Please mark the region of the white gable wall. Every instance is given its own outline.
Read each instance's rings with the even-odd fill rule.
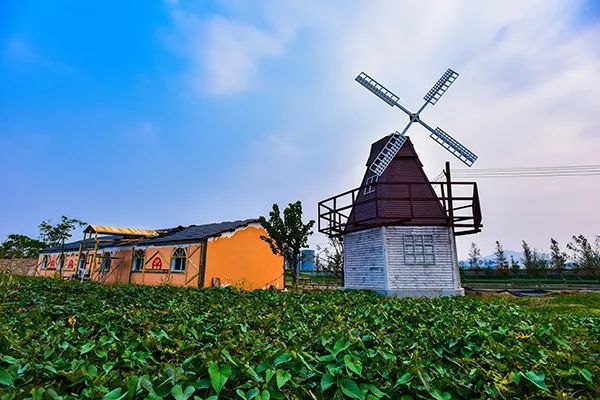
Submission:
[[[353,289],[372,289],[388,295],[407,296],[425,296],[430,297],[444,295],[461,295],[465,293],[460,284],[460,280],[454,235],[450,227],[424,226],[391,226],[387,227],[379,227],[348,234],[344,236],[344,283],[346,288]],[[404,252],[404,235],[432,235],[435,261],[429,264],[407,264]]]

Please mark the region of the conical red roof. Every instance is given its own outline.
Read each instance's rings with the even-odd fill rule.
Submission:
[[[374,191],[362,189],[358,193],[345,230],[346,233],[371,227],[391,225],[434,226],[450,226],[449,221],[440,201],[426,175],[411,141],[408,137],[404,144],[378,180],[378,184],[373,187]],[[367,166],[375,159],[391,136],[387,136],[372,144]],[[361,185],[366,185],[369,178],[376,175],[367,168]]]

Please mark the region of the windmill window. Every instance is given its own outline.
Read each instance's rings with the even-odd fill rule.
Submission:
[[[405,264],[413,265],[424,264],[435,264],[435,256],[433,235],[404,235],[404,246]]]
[[[144,264],[145,251],[143,250],[137,250],[136,252],[135,250],[132,266],[132,271],[142,271]]]
[[[365,183],[366,187],[364,189],[364,194],[366,195],[375,192],[376,183],[378,180],[378,175],[374,175],[366,179]]]
[[[43,257],[41,265],[41,269],[43,269],[43,270],[47,269],[48,263],[48,257],[47,255]]]
[[[103,254],[101,265],[100,267],[102,271],[109,271],[111,266],[111,254],[107,252]]]
[[[62,254],[58,257],[57,262],[57,268],[58,270],[62,270],[64,266],[65,257],[64,254]]]
[[[186,258],[186,254],[184,249],[182,248],[178,248],[174,250],[173,255],[171,261],[171,270],[174,272],[181,272],[185,271]]]

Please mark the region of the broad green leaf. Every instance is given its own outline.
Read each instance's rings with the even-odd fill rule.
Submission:
[[[31,389],[32,400],[41,400],[46,390],[43,388],[35,388]]]
[[[270,368],[266,370],[265,373],[266,382],[269,383],[276,372]]]
[[[386,393],[383,392],[379,389],[373,384],[368,384],[367,387],[370,392],[378,398],[381,398],[387,396]]]
[[[6,355],[5,354],[2,358],[2,362],[3,361],[9,364],[16,364],[18,360],[13,357]]]
[[[276,358],[273,363],[274,366],[276,367],[286,362],[290,361],[292,357],[290,353],[284,353],[277,357]]]
[[[171,393],[176,400],[186,400],[190,398],[193,394],[195,391],[194,387],[190,386],[187,386],[184,391],[182,387],[182,386],[178,384],[174,386],[173,386],[171,390]]]
[[[119,400],[125,397],[127,395],[125,394],[122,395],[122,388],[117,388],[107,393],[103,398],[103,400]]]
[[[212,386],[216,393],[219,394],[225,384],[230,376],[232,372],[231,367],[227,364],[220,368],[217,362],[211,362],[208,369],[211,381]]]
[[[410,382],[413,376],[412,374],[407,372],[403,375],[396,381],[395,386],[405,385],[409,382]]]
[[[255,388],[251,388],[247,393],[247,396],[248,400],[252,400],[253,399],[257,396],[258,396],[260,392],[259,389]]]
[[[248,398],[243,390],[238,388],[237,390],[236,388],[236,393],[240,398],[244,400],[248,400]]]
[[[271,396],[269,391],[265,389],[260,394],[260,400],[270,400]]]
[[[552,339],[558,344],[564,347],[569,350],[572,350],[571,346],[563,339],[562,339],[558,337],[552,336]]]
[[[87,343],[83,345],[80,351],[81,356],[82,355],[87,353],[94,349],[95,345],[94,343]]]
[[[338,381],[338,385],[342,391],[345,395],[351,398],[358,399],[364,399],[365,395],[358,386],[355,381],[349,378],[340,378]]]
[[[247,367],[246,371],[247,371],[250,376],[256,381],[258,382],[262,382],[263,380],[252,367]]]
[[[291,375],[289,372],[281,370],[277,370],[276,382],[277,384],[278,389],[285,385],[286,381],[287,383],[291,377]]]
[[[436,389],[433,389],[430,393],[433,398],[437,400],[449,400],[452,398],[451,394],[446,392],[442,393]]]
[[[0,369],[0,385],[8,386],[12,386],[13,382],[13,378],[12,377],[6,370],[2,369]]]
[[[357,375],[361,375],[362,370],[362,366],[359,361],[354,359],[351,355],[347,354],[345,354],[343,359],[345,365],[347,369],[357,374]]]
[[[536,373],[533,371],[529,371],[524,374],[526,378],[534,384],[534,385],[543,390],[549,392],[549,390],[545,384],[544,382],[545,378],[545,375],[543,371],[538,372],[540,373]]]
[[[593,383],[592,376],[592,374],[586,369],[584,368],[579,370],[580,373],[585,379],[591,383]]]
[[[328,374],[324,374],[321,379],[320,385],[321,387],[321,391],[324,392],[334,384],[334,378],[332,375]]]

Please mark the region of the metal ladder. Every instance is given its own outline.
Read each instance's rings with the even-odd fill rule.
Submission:
[[[403,135],[396,131],[390,138],[384,147],[380,152],[376,158],[369,167],[370,170],[374,172],[377,176],[381,176],[387,167],[391,162],[402,146],[406,142],[407,137]]]

